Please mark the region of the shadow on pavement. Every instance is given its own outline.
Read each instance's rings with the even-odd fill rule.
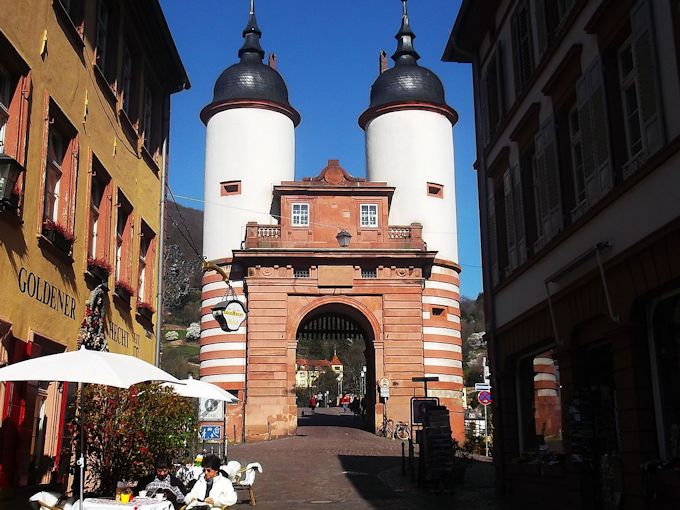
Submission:
[[[347,427],[366,430],[366,426],[363,420],[357,415],[351,412],[346,412],[339,408],[318,408],[312,413],[310,408],[298,408],[298,427],[319,427],[323,426],[340,427]]]

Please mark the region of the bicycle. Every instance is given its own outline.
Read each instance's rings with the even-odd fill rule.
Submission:
[[[406,422],[400,421],[396,423],[396,427],[394,430],[394,438],[404,441],[408,440],[410,437],[410,430],[409,426]]]
[[[383,417],[383,422],[381,426],[377,430],[377,435],[388,438],[392,438],[394,433],[394,424],[393,420]]]

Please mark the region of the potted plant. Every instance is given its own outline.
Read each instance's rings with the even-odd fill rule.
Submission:
[[[138,300],[137,303],[137,313],[141,316],[150,320],[155,310],[154,306],[150,303],[144,301]]]
[[[103,281],[107,281],[112,271],[112,266],[103,258],[88,258],[87,265],[87,271],[93,276],[98,278]]]
[[[131,285],[127,282],[123,280],[116,280],[115,285],[115,294],[122,299],[129,302],[130,298],[134,295],[134,291]]]
[[[67,255],[71,254],[72,247],[76,237],[63,225],[47,218],[43,223],[42,230],[42,235],[47,239],[55,246]]]

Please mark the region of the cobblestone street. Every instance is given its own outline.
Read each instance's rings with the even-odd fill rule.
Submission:
[[[474,508],[478,510],[498,510],[502,508],[494,496],[494,472],[491,462],[472,461],[466,471],[465,485],[453,488],[448,494],[431,494],[417,487],[408,474],[402,477],[401,466],[401,442],[378,437],[354,427],[358,425],[355,417],[336,408],[318,409],[313,417],[309,417],[309,409],[304,410],[307,416],[299,416],[298,436],[266,442],[237,445],[230,448],[228,457],[242,462],[257,461],[263,465],[263,473],[258,475],[255,485],[257,505],[261,510],[278,509],[318,508],[363,510],[368,509],[405,509]],[[247,506],[248,492],[239,492],[239,506]]]

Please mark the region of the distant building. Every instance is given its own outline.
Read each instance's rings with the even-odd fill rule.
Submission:
[[[323,371],[330,370],[336,374],[339,378],[342,378],[344,365],[335,353],[331,360],[319,360],[300,358],[296,358],[296,388],[311,388]]]
[[[676,508],[680,497],[676,464],[680,454],[680,255],[680,135],[680,3],[673,0],[517,0],[480,2],[463,0],[444,54],[444,60],[472,63],[477,141],[477,164],[488,344],[492,364],[494,408],[494,458],[502,491],[518,506],[563,509],[608,508]]]
[[[75,349],[86,313],[86,302],[95,288],[104,293],[103,332],[97,342],[105,342],[111,351],[133,355],[153,363],[157,361],[157,274],[159,265],[160,207],[168,157],[170,95],[190,86],[158,1],[24,0],[4,2],[0,11],[0,172],[8,163],[19,170],[18,179],[10,181],[8,173],[0,173],[0,339],[0,364],[14,363],[29,358]],[[60,451],[67,417],[77,386],[55,382],[0,383],[0,504],[17,489],[60,481],[68,472],[69,457]]]

